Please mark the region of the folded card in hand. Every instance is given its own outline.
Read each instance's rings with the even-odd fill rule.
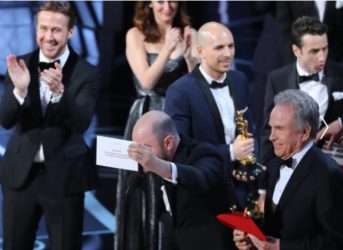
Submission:
[[[247,233],[255,236],[260,239],[265,241],[266,239],[265,235],[262,232],[255,223],[252,218],[246,215],[245,216],[243,212],[231,212],[233,213],[229,213],[221,214],[217,215],[217,219],[223,224],[233,229],[237,229]]]

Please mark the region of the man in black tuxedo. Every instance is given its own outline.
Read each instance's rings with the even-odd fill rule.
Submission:
[[[248,249],[252,244],[258,249],[289,250],[300,249],[305,250],[328,249],[334,250],[343,249],[343,231],[342,227],[343,221],[342,211],[343,207],[343,173],[334,160],[324,153],[312,143],[319,126],[319,106],[309,95],[302,91],[293,89],[281,92],[275,98],[275,105],[271,113],[269,123],[271,129],[270,138],[274,147],[274,152],[277,157],[270,162],[267,169],[268,185],[265,206],[264,229],[265,234],[270,236],[267,241],[262,241],[251,235],[245,235],[242,231],[234,230],[234,240],[238,249]]]
[[[96,180],[96,171],[95,166],[91,161],[90,150],[83,140],[83,134],[90,124],[94,111],[100,83],[100,72],[80,57],[66,44],[73,34],[74,16],[69,3],[48,1],[40,7],[37,15],[36,38],[39,49],[18,58],[12,54],[7,57],[8,74],[5,81],[5,88],[0,107],[0,124],[5,128],[14,130],[1,163],[0,173],[3,195],[3,215],[4,249],[11,249],[29,250],[33,249],[35,236],[40,218],[45,215],[51,249],[64,250],[72,250],[81,249],[82,238],[84,191],[94,187]]]
[[[145,172],[151,172],[163,178],[165,192],[166,196],[164,200],[166,209],[171,215],[176,234],[176,241],[177,249],[182,250],[194,249],[201,250],[214,249],[218,250],[225,249],[230,249],[230,240],[227,236],[228,230],[218,222],[215,216],[220,213],[227,211],[230,206],[234,204],[232,195],[231,185],[220,156],[210,144],[197,142],[186,137],[179,136],[174,122],[168,115],[161,111],[150,111],[142,116],[134,126],[132,137],[134,142],[128,148],[129,157],[138,162],[143,168]]]
[[[281,38],[284,56],[285,62],[290,63],[294,61],[294,55],[292,49],[291,51],[292,40],[291,36],[292,24],[298,17],[307,16],[315,17],[329,27],[327,34],[329,43],[329,48],[328,59],[337,62],[343,62],[343,21],[343,5],[338,1],[277,1],[276,6],[276,18],[279,29],[281,33]]]
[[[336,126],[340,121],[337,119],[342,116],[343,108],[343,97],[339,95],[343,94],[343,66],[329,61],[327,62],[328,49],[327,30],[326,25],[321,23],[317,18],[303,16],[299,18],[293,23],[292,34],[292,38],[293,42],[292,47],[293,52],[297,59],[294,63],[273,71],[269,74],[265,93],[264,112],[264,119],[261,134],[261,150],[260,159],[262,163],[266,163],[274,157],[272,145],[268,139],[270,132],[268,125],[269,117],[271,111],[273,107],[273,99],[276,94],[287,89],[300,89],[312,96],[319,105],[319,110],[320,114],[330,126]]]

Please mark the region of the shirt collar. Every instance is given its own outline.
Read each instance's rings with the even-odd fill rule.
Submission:
[[[208,83],[209,84],[211,84],[212,81],[215,81],[219,83],[223,83],[226,77],[226,73],[224,73],[223,77],[218,80],[214,79],[210,76],[209,76],[202,68],[200,64],[199,69],[200,71],[203,76]]]
[[[311,141],[309,141],[300,151],[296,153],[292,156],[293,160],[293,162],[295,162],[293,166],[293,169],[295,169],[298,164],[302,159],[304,156],[313,145],[313,142]]]
[[[64,52],[63,52],[61,56],[53,60],[51,60],[47,59],[45,55],[44,55],[40,49],[39,54],[39,62],[50,62],[56,60],[58,60],[59,59],[61,63],[61,67],[63,68],[69,56],[70,52],[69,48],[68,47],[67,45],[66,48]]]
[[[297,60],[296,63],[296,67],[298,74],[298,75],[303,76],[308,76],[313,74],[314,73],[310,73],[301,68],[300,63],[299,65],[299,60]],[[319,76],[319,79],[322,80],[324,76],[324,70],[322,70],[318,72]]]

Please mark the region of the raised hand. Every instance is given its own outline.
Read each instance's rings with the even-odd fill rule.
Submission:
[[[7,58],[7,66],[9,75],[14,85],[16,93],[21,96],[24,97],[26,93],[31,79],[29,71],[24,61],[21,58],[18,62],[15,55],[9,55]]]
[[[191,59],[192,57],[192,53],[191,55],[192,50],[192,46],[191,48],[192,42],[192,31],[189,25],[184,28],[183,39],[184,53],[184,58],[187,59]]]

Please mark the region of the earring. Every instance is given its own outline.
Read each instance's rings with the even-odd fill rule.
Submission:
[[[152,3],[150,3],[149,6],[149,8],[152,8]]]

